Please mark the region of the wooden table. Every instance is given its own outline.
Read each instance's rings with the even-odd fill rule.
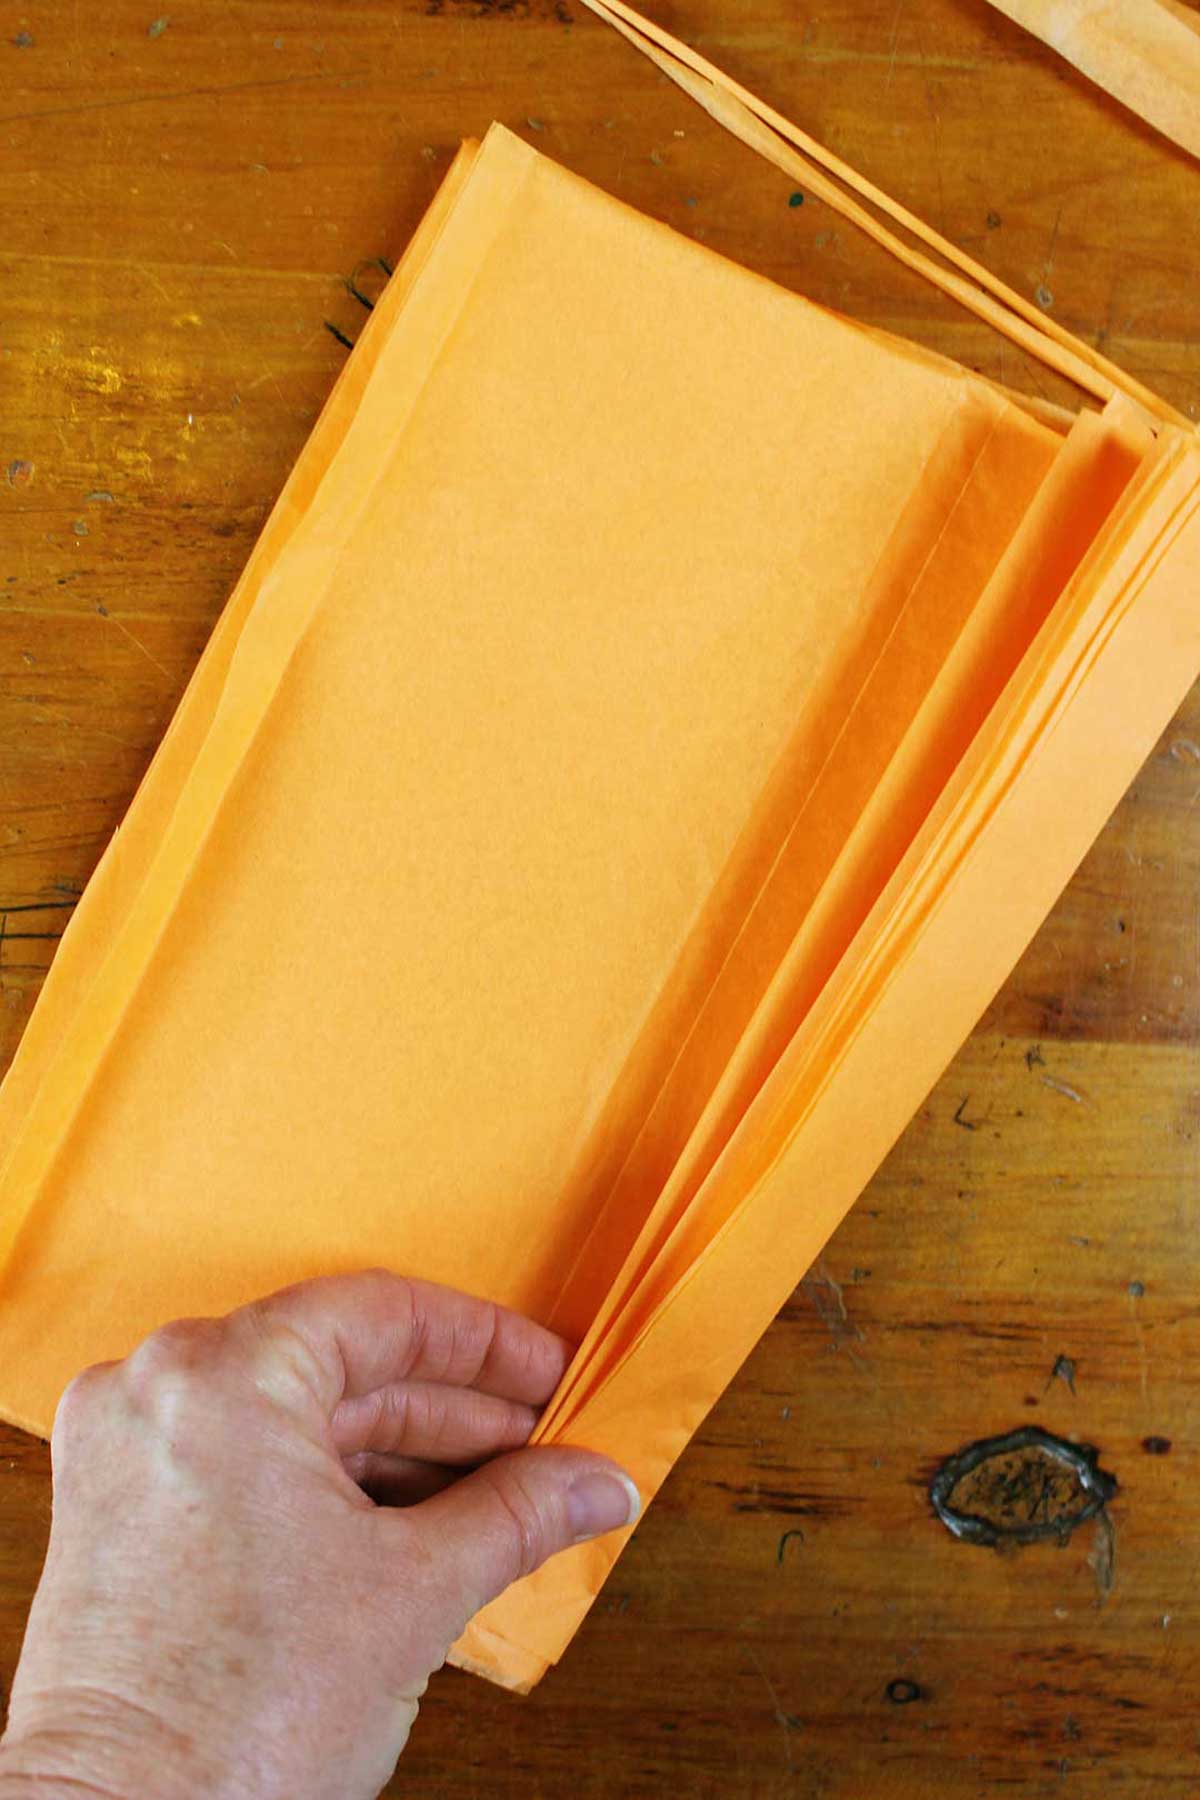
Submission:
[[[1191,1795],[1200,1785],[1195,1695],[1200,1677],[1200,1393],[1200,698],[1193,695],[992,1010],[684,1458],[563,1664],[523,1702],[451,1672],[433,1684],[397,1794],[558,1796]],[[422,213],[460,138],[499,118],[593,181],[774,279],[1036,391],[1054,385],[811,200],[731,140],[573,0],[115,0],[104,8],[53,1],[0,9],[0,904],[0,1055],[11,1055],[73,902],[132,793],[228,590],[335,374],[363,315],[343,282],[361,260],[396,253]],[[692,0],[658,16],[1194,417],[1200,409],[1200,171],[979,0]],[[1120,1488],[1096,1521],[1007,1555],[955,1541],[929,1508],[929,1475],[963,1444],[1033,1422],[1095,1446]],[[0,1680],[10,1676],[45,1540],[50,1492],[45,1448],[0,1431]]]

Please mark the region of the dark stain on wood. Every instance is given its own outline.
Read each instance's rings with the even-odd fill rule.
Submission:
[[[813,1493],[760,1483],[742,1484],[718,1480],[711,1485],[730,1497],[731,1510],[738,1514],[772,1514],[821,1518],[836,1518],[851,1515],[858,1498],[854,1495]]]
[[[566,0],[427,0],[425,11],[427,17],[451,16],[459,18],[491,19],[495,18],[536,19],[555,22],[562,25],[573,25],[574,17]]]

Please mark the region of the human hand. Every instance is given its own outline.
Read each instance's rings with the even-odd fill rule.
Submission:
[[[67,1388],[54,1423],[54,1517],[47,1560],[30,1616],[0,1751],[0,1799],[217,1800],[372,1800],[393,1771],[429,1677],[472,1615],[511,1582],[572,1542],[627,1524],[638,1510],[634,1484],[608,1460],[580,1449],[520,1448],[561,1376],[569,1350],[559,1338],[513,1313],[433,1285],[378,1271],[300,1284],[222,1318],[180,1321],[153,1334],[125,1361],[90,1368]]]

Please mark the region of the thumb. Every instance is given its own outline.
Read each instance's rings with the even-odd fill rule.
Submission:
[[[590,1451],[563,1447],[535,1447],[498,1457],[403,1515],[409,1528],[415,1530],[435,1569],[440,1570],[468,1618],[502,1592],[509,1584],[539,1568],[548,1558],[571,1545],[632,1524],[641,1510],[640,1496],[632,1478],[610,1460]]]

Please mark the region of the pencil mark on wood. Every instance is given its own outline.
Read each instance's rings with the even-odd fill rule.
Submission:
[[[1056,1358],[1046,1385],[1048,1389],[1057,1380],[1061,1380],[1068,1388],[1072,1395],[1076,1395],[1075,1380],[1077,1369],[1076,1361],[1063,1353]]]
[[[344,283],[348,292],[366,311],[373,311],[378,298],[378,294],[373,298],[365,292],[359,278],[368,270],[383,274],[385,281],[394,273],[393,265],[384,257],[371,257],[360,260]]]
[[[792,1528],[783,1532],[779,1539],[777,1550],[777,1565],[783,1565],[787,1551],[787,1547],[790,1541],[795,1540],[802,1545],[805,1541],[805,1532],[800,1528]]]
[[[953,1116],[953,1122],[965,1130],[973,1132],[978,1130],[984,1121],[979,1119],[970,1119],[965,1116],[965,1110],[970,1101],[969,1093],[960,1102]]]

